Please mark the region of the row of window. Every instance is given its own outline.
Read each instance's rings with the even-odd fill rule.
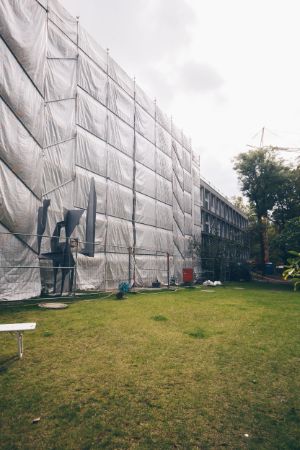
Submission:
[[[223,220],[216,218],[215,216],[203,211],[201,215],[201,228],[204,233],[210,234],[222,237],[236,242],[243,243],[245,239],[245,233],[229,223],[228,223]]]
[[[247,221],[245,218],[232,208],[220,198],[215,195],[207,189],[205,187],[201,186],[200,190],[201,206],[224,219],[226,221],[242,229],[247,229]]]

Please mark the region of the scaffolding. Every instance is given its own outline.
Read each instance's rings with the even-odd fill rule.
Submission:
[[[38,211],[44,200],[50,200],[44,236],[52,236],[57,223],[64,220],[66,210],[79,210],[84,211],[71,237],[81,242],[85,242],[88,201],[91,180],[95,180],[96,212],[95,243],[95,255],[91,257],[79,252],[77,262],[78,282],[85,284],[85,273],[96,272],[105,259],[105,270],[109,275],[109,285],[116,287],[126,271],[128,260],[127,248],[134,256],[135,271],[138,282],[144,285],[152,282],[147,267],[161,268],[161,255],[170,255],[170,275],[180,281],[183,266],[193,266],[193,259],[189,249],[193,237],[200,239],[201,230],[200,209],[200,170],[199,157],[193,152],[190,140],[159,107],[117,63],[56,0],[22,0],[21,6],[16,2],[0,2],[0,47],[3,75],[0,80],[0,114],[1,118],[0,149],[0,195],[3,200],[0,205],[0,233],[10,233],[20,254],[9,254],[6,266],[40,266],[40,260],[36,242]],[[23,299],[35,296],[41,285],[31,291],[24,287],[30,285],[29,273],[15,282],[20,286],[24,283]],[[45,240],[41,252],[50,252],[49,241]],[[38,280],[37,269],[32,269],[33,280]],[[97,289],[89,276],[88,285]]]

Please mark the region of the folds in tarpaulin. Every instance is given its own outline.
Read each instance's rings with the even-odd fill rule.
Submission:
[[[56,0],[24,0],[20,3],[8,0],[0,2],[0,52],[1,60],[0,95],[0,231],[11,234],[11,239],[14,244],[1,260],[1,276],[0,299],[28,298],[39,294],[41,290],[38,249],[36,236],[38,210],[44,199],[50,200],[44,235],[52,236],[57,223],[64,220],[66,209],[78,209],[84,212],[72,236],[80,241],[77,263],[76,280],[78,289],[93,289],[116,288],[121,281],[134,282],[138,285],[151,285],[153,281],[168,282],[168,275],[180,281],[184,264],[191,264],[190,242],[193,236],[199,237],[201,231],[200,210],[200,183],[199,162],[193,154],[190,141],[174,123],[144,91]],[[96,193],[95,254],[92,258],[82,253],[86,232],[86,213],[92,179]],[[41,252],[50,252],[50,239],[41,241]],[[8,290],[16,283],[15,276],[19,267],[23,267],[16,289]]]

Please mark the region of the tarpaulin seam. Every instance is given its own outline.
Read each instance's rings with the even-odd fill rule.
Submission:
[[[25,74],[38,93],[39,93],[43,100],[45,98],[30,76],[20,62],[9,46],[6,41],[0,33],[0,37],[3,42],[7,48],[14,59]]]
[[[38,0],[34,0],[44,9],[47,13],[47,7],[46,7]]]
[[[71,179],[65,182],[60,185],[55,187],[49,191],[46,192],[42,194],[42,197],[46,196],[63,187],[73,181],[74,181],[75,177],[74,175],[74,178]]]
[[[178,199],[175,191],[173,189],[173,194],[177,202],[181,212],[184,214],[184,212],[181,207],[179,199]]]
[[[80,85],[76,86],[81,90],[87,95],[102,106],[104,107],[116,117],[119,119],[133,130],[134,128],[133,126],[121,117],[114,111],[100,101],[100,100],[93,96],[93,95]],[[153,141],[152,141],[146,136],[142,134],[139,130],[135,129],[136,132],[150,143],[154,145]],[[94,136],[105,141],[105,140],[91,132]],[[158,147],[165,154],[166,154],[162,148]],[[153,117],[149,114],[147,113],[151,118],[153,121]],[[84,127],[77,123],[76,125],[78,125],[85,129]],[[91,131],[87,130],[85,130],[89,132]],[[119,150],[121,149],[116,148]]]
[[[183,193],[184,189],[181,182],[180,181],[178,176],[175,170],[174,169],[174,165],[173,167],[173,172],[176,178],[178,183],[181,188],[181,189]]]
[[[106,179],[106,178],[110,179],[110,178],[99,173],[89,168],[84,167],[78,163],[76,161],[75,163],[75,167],[78,167],[84,170],[93,174],[101,177],[102,178]],[[126,186],[121,183],[118,184],[120,184],[125,187],[128,187]],[[112,181],[114,181],[113,179]],[[115,182],[117,183],[119,182]]]
[[[86,132],[91,134],[91,135],[105,143],[106,143],[106,139],[101,138],[101,137],[96,135],[96,134],[91,131],[87,129],[82,125],[78,123],[75,124],[75,125],[80,128],[84,130]],[[121,151],[121,150],[115,147],[111,144],[108,145],[110,145],[120,151]]]
[[[73,137],[66,139],[57,143],[52,144],[46,147],[43,147],[43,150],[46,150],[52,147],[58,146],[66,142],[68,142],[72,140],[75,140],[76,138],[76,136],[73,136]]]
[[[159,226],[159,227],[156,225],[151,224],[140,221],[136,221],[136,224],[145,226],[150,227],[156,230],[159,229],[159,230],[161,229],[172,234],[172,229],[166,228],[162,226]]]
[[[176,216],[173,216],[173,219],[177,226],[183,238],[185,235],[185,233],[183,233],[179,224],[177,220]]]
[[[76,41],[75,43],[64,31],[64,30],[61,29],[52,19],[48,14],[48,21],[52,23],[61,33],[63,33],[66,38],[74,45],[76,45]],[[51,13],[54,12],[55,16],[59,18],[60,17],[56,15],[54,11],[48,8],[47,11],[47,12],[51,11]]]
[[[109,69],[105,70],[83,49],[82,48],[79,43],[78,49],[79,47],[79,56],[81,52],[82,53],[100,69],[103,73],[107,75],[109,81],[110,80],[111,80],[121,89],[133,100],[134,98],[129,92],[125,90],[123,86],[115,79],[109,74],[108,70]],[[57,26],[54,22],[51,21],[51,18],[50,20],[53,24]],[[57,27],[59,30],[63,32],[59,27]],[[66,37],[69,39],[70,39],[67,35]],[[73,43],[74,43],[72,40],[70,41]],[[144,108],[143,109],[147,112]],[[148,114],[152,117],[149,113]]]
[[[2,161],[5,165],[14,175],[33,195],[36,199],[40,201],[41,199],[42,198],[38,196],[24,181],[9,165],[0,155],[0,161]]]
[[[88,55],[84,49],[83,50],[81,46],[80,47],[80,43],[78,46],[79,50],[79,57],[81,53],[86,56],[89,60],[93,62],[93,64],[97,66],[101,71],[102,72],[110,78],[107,72],[107,70],[104,70],[92,57]],[[120,87],[124,90],[121,86]],[[112,80],[114,81],[113,78]]]
[[[83,125],[76,123],[76,126],[83,130],[87,133],[91,134],[94,137],[100,140],[105,143],[109,146],[127,156],[128,158],[133,159],[133,157],[129,155],[121,149],[117,147],[113,144],[109,142],[106,142],[106,139],[100,138],[102,137],[96,135],[91,131],[85,128]],[[148,166],[142,162],[136,159],[136,163],[137,162],[145,168],[152,171],[153,173],[153,170]],[[163,176],[159,174],[156,174],[165,180],[169,182],[173,182],[170,179]],[[66,140],[66,141],[62,141],[62,143],[75,138],[73,137],[71,138]],[[149,140],[148,142],[152,144]],[[81,167],[85,169],[87,168]],[[96,173],[97,175],[97,172],[93,172]],[[164,155],[166,155],[165,152]],[[55,145],[57,144],[52,144]]]
[[[175,239],[173,243],[173,244],[176,248],[180,255],[183,261],[182,262],[183,264],[185,259],[186,259],[183,255],[181,251],[178,247],[175,241]],[[177,256],[173,254],[173,258],[176,258]]]
[[[180,159],[176,146],[176,145],[173,145],[173,141],[175,144],[177,143],[181,148],[183,146],[177,141],[173,138],[172,139],[172,149],[174,154],[177,159],[178,162],[181,169],[183,169],[183,167],[180,161],[181,157]]]
[[[172,139],[172,136],[170,132],[170,130],[168,130],[160,121],[159,123],[159,119],[157,119],[156,123],[167,133],[169,133],[167,134],[171,136]]]
[[[24,128],[36,143],[40,148],[41,149],[43,149],[42,145],[38,142],[38,141],[33,135],[30,131],[24,124],[22,121],[17,115],[14,111],[11,105],[3,98],[2,94],[0,94],[0,97],[1,99],[9,109],[17,120],[19,121]]]
[[[91,131],[87,129],[82,125],[77,123],[76,126],[88,133],[94,137],[98,139],[109,146],[110,147],[118,151],[123,155],[127,156],[128,158],[133,159],[132,156],[128,155],[128,153],[124,152],[124,150],[117,147],[111,143],[101,137],[96,135]],[[143,163],[139,163],[142,164],[144,167],[149,168],[143,164]]]
[[[154,116],[155,115],[153,115],[145,108],[144,107],[142,104],[137,101],[136,102],[141,109],[145,112],[156,122]]]
[[[110,178],[109,176],[105,176],[97,172],[96,172],[89,168],[84,167],[80,164],[76,162],[75,161],[75,166],[80,168],[88,172],[90,172],[104,179],[108,179],[116,184],[126,188],[130,190],[133,190],[126,185],[120,182]],[[165,202],[167,201],[160,200],[157,198],[143,192],[142,192],[138,189],[136,189],[136,192],[149,198],[153,200],[156,200],[166,206],[172,207],[173,205],[170,203]],[[169,182],[171,182],[170,181],[163,177],[162,177],[158,174],[160,177]],[[115,148],[116,147],[111,146],[113,148],[119,151],[123,154],[120,150]],[[109,147],[111,145],[109,143],[108,145]],[[132,158],[128,156],[128,158],[132,159]]]
[[[70,100],[76,100],[76,97],[70,97],[66,98],[59,99],[49,100],[45,100],[45,104],[53,103],[58,102]]]
[[[79,58],[63,57],[51,57],[47,56],[46,59],[49,60],[58,60],[75,61]]]
[[[10,234],[14,235],[20,242],[28,247],[31,251],[37,255],[38,254],[36,250],[35,250],[25,241],[20,237],[22,236],[36,236],[34,235],[29,235],[31,234],[24,235],[23,233],[19,233],[15,232],[12,233],[7,226],[3,224],[1,220],[0,219],[0,224],[6,229],[8,230]]]
[[[130,77],[124,69],[109,55],[108,56],[108,67],[107,72],[109,77],[113,79],[124,91],[128,93],[128,94],[132,99],[134,96],[135,87],[134,84],[134,79]],[[124,80],[124,85],[131,91],[129,92],[122,86],[118,80],[117,73],[115,69],[115,66],[119,67],[120,69],[132,83],[132,88],[128,87],[128,86]],[[112,70],[114,75],[115,75],[115,79],[110,73],[110,70]],[[130,95],[132,91],[133,95]],[[109,63],[111,60],[112,64]]]
[[[62,18],[56,13],[54,9],[51,8],[51,3],[48,2],[48,6],[47,10],[48,14],[49,12],[55,16],[61,21],[62,21]],[[74,44],[76,44],[64,31],[54,22],[52,18],[48,15],[48,20],[49,20],[54,24],[55,24],[60,31],[64,33],[67,38]],[[61,4],[59,5],[64,9],[65,9]],[[65,11],[69,14],[67,10]]]
[[[132,129],[133,129],[133,125],[127,122],[114,111],[110,109],[110,108],[108,105],[104,104],[97,98],[93,96],[93,95],[80,85],[78,85],[79,89],[81,90],[87,95],[102,106],[106,108],[107,110],[113,114]]]

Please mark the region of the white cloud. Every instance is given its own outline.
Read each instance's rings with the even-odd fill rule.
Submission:
[[[207,92],[218,90],[222,85],[224,81],[217,71],[209,65],[190,60],[182,64],[180,68],[180,72],[179,77],[180,87],[187,91],[191,91],[192,93]]]
[[[273,144],[300,146],[300,65],[298,56],[300,37],[299,17],[300,7],[298,0],[243,0],[134,0],[63,0],[62,2],[73,15],[80,15],[81,22],[104,48],[109,47],[112,55],[131,76],[135,75],[139,84],[160,104],[191,137],[195,148],[202,147],[201,172],[229,196],[237,194],[237,178],[232,169],[231,157],[246,149],[247,144],[259,144],[259,138],[253,141],[252,137],[263,125],[278,134],[266,136],[268,143]],[[294,133],[289,135],[284,130]]]

